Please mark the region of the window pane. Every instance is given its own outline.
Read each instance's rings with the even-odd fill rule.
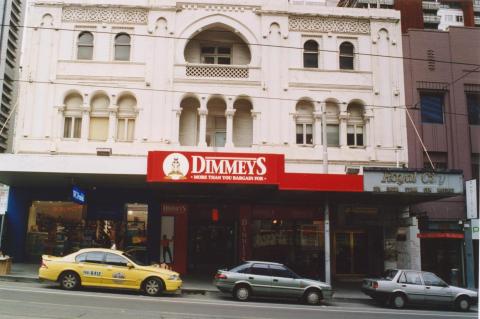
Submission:
[[[89,252],[91,253],[87,253],[87,255],[86,262],[95,263],[103,263],[104,253],[98,252]]]
[[[306,134],[312,134],[313,132],[313,128],[312,124],[307,124],[305,125],[306,127]]]
[[[421,278],[420,279],[420,274],[413,272],[406,272],[406,280],[407,284],[409,284],[422,285]]]
[[[352,133],[347,133],[347,145],[352,146],[356,145],[355,144],[355,135]]]
[[[292,278],[292,275],[288,270],[281,266],[275,265],[270,265],[271,276],[278,277],[288,278]]]
[[[64,133],[63,137],[65,138],[69,138],[71,137],[71,133],[72,119],[71,117],[66,117],[64,123]]]
[[[270,276],[270,272],[267,264],[254,264],[251,269],[251,273],[257,275],[259,275]]]
[[[108,134],[108,118],[90,118],[90,120],[89,139],[94,140],[104,141],[107,140]]]
[[[226,118],[224,117],[215,117],[215,129],[226,129]]]
[[[421,114],[423,123],[434,123],[443,124],[443,101],[444,97],[443,94],[421,94]]]
[[[299,134],[303,134],[303,125],[301,124],[297,124],[296,127],[296,133]]]
[[[480,94],[470,93],[467,96],[468,119],[470,125],[480,125]]]
[[[218,50],[218,54],[230,54],[231,52],[231,48],[227,47],[219,47]]]
[[[91,46],[79,46],[78,49],[77,55],[77,59],[81,59],[90,60],[93,58],[93,47]]]
[[[330,146],[339,146],[339,125],[335,124],[335,125],[330,124],[328,125],[327,126],[327,145]]]
[[[364,134],[357,134],[357,146],[364,146],[363,135]]]
[[[130,59],[130,46],[128,45],[116,45],[115,48],[115,60],[125,61],[129,61]]]
[[[296,144],[302,144],[304,143],[303,138],[303,125],[301,124],[297,124],[296,127]]]
[[[78,262],[85,262],[87,258],[87,253],[82,253],[84,254],[81,254],[77,256],[76,255],[75,261]]]
[[[310,40],[306,42],[305,42],[304,46],[304,50],[307,51],[318,51],[318,43],[316,41]]]
[[[355,131],[355,127],[353,125],[349,125],[348,127],[347,125],[347,133],[349,134],[353,134]]]
[[[306,144],[313,145],[313,134],[306,134]]]
[[[201,53],[204,54],[214,54],[215,52],[215,47],[202,47],[201,49]]]
[[[425,285],[430,286],[444,286],[445,284],[442,279],[431,273],[422,273]]]
[[[80,138],[81,136],[81,132],[82,118],[75,118],[74,121],[74,128],[73,137],[76,138]]]
[[[348,42],[343,42],[340,46],[340,55],[346,55],[353,56],[354,51],[354,47],[352,43]]]
[[[215,146],[218,147],[223,147],[225,146],[226,138],[226,133],[224,132],[216,132],[215,135]]]
[[[230,57],[218,57],[218,64],[229,65],[231,64],[231,60]]]
[[[133,141],[134,137],[135,120],[131,119],[128,120],[127,133],[127,140],[129,141]]]
[[[318,54],[316,53],[304,53],[304,68],[318,68]]]
[[[353,69],[353,57],[347,57],[341,56],[340,59],[340,69],[354,70]]]
[[[203,60],[205,64],[215,64],[215,58],[212,56],[205,56]]]
[[[78,42],[80,44],[87,44],[92,45],[93,43],[93,35],[89,32],[83,32],[79,35]]]
[[[125,119],[120,119],[118,120],[117,131],[117,140],[122,141],[126,140],[125,139]]]
[[[121,34],[116,36],[115,41],[116,44],[130,44],[130,36],[126,34]]]

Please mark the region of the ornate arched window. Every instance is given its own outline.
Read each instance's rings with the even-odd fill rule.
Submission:
[[[115,60],[122,61],[128,61],[130,60],[131,40],[130,36],[128,34],[124,33],[120,33],[116,35],[115,40]]]
[[[308,101],[299,101],[296,106],[296,115],[295,119],[296,125],[296,145],[313,145],[313,134],[314,116],[313,118],[314,107],[313,103]]]
[[[97,141],[105,141],[108,137],[109,117],[108,106],[109,108],[110,101],[107,95],[101,93],[94,96],[91,101],[90,105],[91,109],[90,115],[89,134],[89,139]]]
[[[226,142],[226,117],[225,113],[226,109],[226,104],[224,100],[220,98],[215,97],[208,101],[207,105],[208,115],[207,113],[206,132],[206,140],[207,146],[218,147],[224,147]]]
[[[359,103],[350,103],[347,107],[348,118],[347,125],[347,145],[353,147],[361,147],[365,145],[364,133],[365,131],[365,124],[363,115],[364,111],[364,107]]]
[[[354,68],[354,45],[350,42],[344,42],[340,44],[339,53],[339,65],[340,69],[349,70],[353,70]]]
[[[120,97],[117,103],[118,107],[117,120],[117,141],[128,141],[130,142],[134,140],[134,135],[136,116],[136,111],[137,101],[134,96],[128,94]]]
[[[326,117],[327,145],[331,147],[338,147],[340,144],[340,138],[339,123],[340,125],[339,117],[340,113],[338,104],[334,102],[326,102]]]
[[[318,62],[319,46],[317,42],[313,40],[309,40],[305,42],[304,47],[303,58],[303,62],[304,68],[318,68]]]
[[[82,116],[82,112],[81,108],[83,104],[82,96],[79,93],[75,92],[67,95],[64,100],[65,109],[64,110],[64,115],[63,138],[80,138],[81,136]]]
[[[93,49],[94,47],[93,42],[94,38],[92,33],[90,32],[85,31],[80,33],[78,37],[77,48],[77,59],[87,60],[91,60],[93,57]]]

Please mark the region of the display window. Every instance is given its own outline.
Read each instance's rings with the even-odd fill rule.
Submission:
[[[134,256],[139,260],[145,263],[148,263],[147,242],[148,212],[148,206],[140,204],[126,204],[126,225],[125,248],[126,252]]]
[[[28,226],[27,231],[26,253],[28,261],[37,262],[43,254],[58,256],[63,256],[79,250],[83,248],[112,248],[123,249],[125,238],[125,225],[124,220],[86,219],[86,213],[87,209],[86,205],[82,205],[72,202],[34,201],[29,210]]]

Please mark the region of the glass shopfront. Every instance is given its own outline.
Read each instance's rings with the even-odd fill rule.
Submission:
[[[265,260],[279,262],[288,266],[301,275],[311,278],[322,278],[324,274],[324,226],[320,214],[313,208],[257,208],[253,210],[252,233],[252,259],[257,260]]]

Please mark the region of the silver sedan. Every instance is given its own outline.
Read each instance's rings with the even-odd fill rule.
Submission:
[[[376,300],[382,303],[388,303],[397,308],[404,308],[408,303],[425,304],[431,304],[452,305],[461,311],[468,311],[471,305],[478,303],[478,292],[449,285],[433,273],[413,270],[387,270],[382,278],[374,279],[364,279],[362,285],[362,291]]]

